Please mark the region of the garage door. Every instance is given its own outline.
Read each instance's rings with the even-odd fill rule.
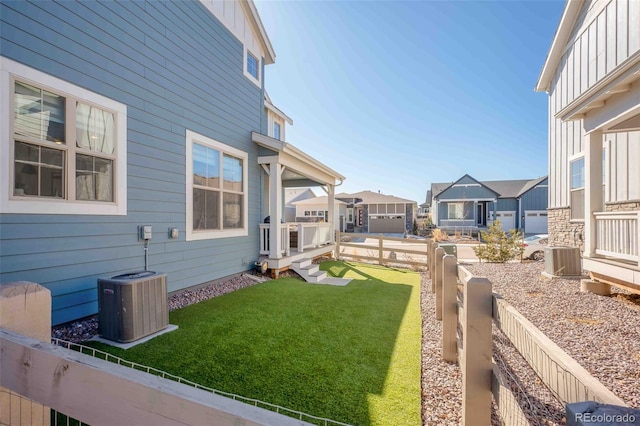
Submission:
[[[375,217],[369,216],[369,233],[405,233],[405,218],[396,216],[390,217]]]
[[[496,212],[497,219],[501,222],[503,230],[507,232],[515,227],[515,211],[504,211],[500,212]]]
[[[546,211],[525,211],[525,233],[530,234],[548,234],[548,217]]]

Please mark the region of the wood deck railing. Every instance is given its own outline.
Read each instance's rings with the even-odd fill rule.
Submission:
[[[259,232],[260,255],[270,255],[270,226],[269,222],[264,224],[259,224],[260,234]],[[290,253],[290,235],[291,223],[283,223],[279,225],[280,230],[281,250],[281,256],[288,256]]]
[[[602,255],[635,262],[640,266],[640,212],[632,211],[630,212],[604,212],[594,213],[596,221],[596,253]]]
[[[294,246],[298,253],[302,253],[306,249],[318,247],[327,244],[333,243],[332,232],[333,224],[326,222],[289,222],[280,224],[281,256],[289,256],[291,253],[291,232],[297,232],[297,245]],[[260,255],[270,255],[270,224],[259,224],[260,234]]]

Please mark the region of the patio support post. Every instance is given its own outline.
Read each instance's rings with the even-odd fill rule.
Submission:
[[[584,206],[585,210],[584,225],[585,240],[584,253],[584,257],[594,257],[597,247],[596,234],[596,221],[594,213],[602,210],[603,199],[602,188],[603,190],[602,167],[603,135],[601,130],[596,130],[585,135],[584,146]]]
[[[268,166],[270,167],[269,180],[269,211],[270,215],[269,238],[269,257],[273,259],[278,259],[282,257],[282,243],[281,239],[280,226],[282,215],[282,172],[283,166],[277,162],[273,162]]]
[[[331,242],[335,242],[335,231],[336,227],[335,222],[335,185],[327,185],[328,203],[328,215],[327,220],[331,225],[330,232],[330,236]]]

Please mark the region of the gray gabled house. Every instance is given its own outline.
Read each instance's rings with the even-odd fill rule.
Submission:
[[[453,183],[433,183],[430,190],[432,194],[431,205],[431,216],[434,224],[438,227],[446,230],[467,229],[475,230],[485,228],[496,220],[500,221],[504,230],[515,229],[521,229],[526,233],[547,233],[547,177],[523,180],[479,181],[466,174]]]
[[[274,51],[252,0],[223,1],[127,1],[85,2],[71,1],[1,1],[0,11],[0,282],[33,281],[51,289],[54,325],[97,313],[97,279],[143,269],[148,242],[149,269],[167,273],[169,293],[246,271],[260,255],[268,258],[270,267],[286,268],[293,258],[331,250],[333,223],[324,224],[322,246],[307,248],[303,254],[289,248],[289,228],[283,222],[283,195],[285,187],[322,186],[332,199],[335,185],[345,178],[286,141],[284,126],[292,122],[264,94],[265,66],[275,61]],[[140,240],[138,227],[151,226],[149,241]],[[272,217],[269,224],[261,223],[266,216]]]

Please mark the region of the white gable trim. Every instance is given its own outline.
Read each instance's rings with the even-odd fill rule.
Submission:
[[[570,38],[575,23],[583,4],[583,0],[568,0],[565,7],[560,23],[557,29],[549,52],[546,59],[537,83],[535,89],[538,92],[548,92],[552,80],[556,70],[564,52],[566,45]]]

